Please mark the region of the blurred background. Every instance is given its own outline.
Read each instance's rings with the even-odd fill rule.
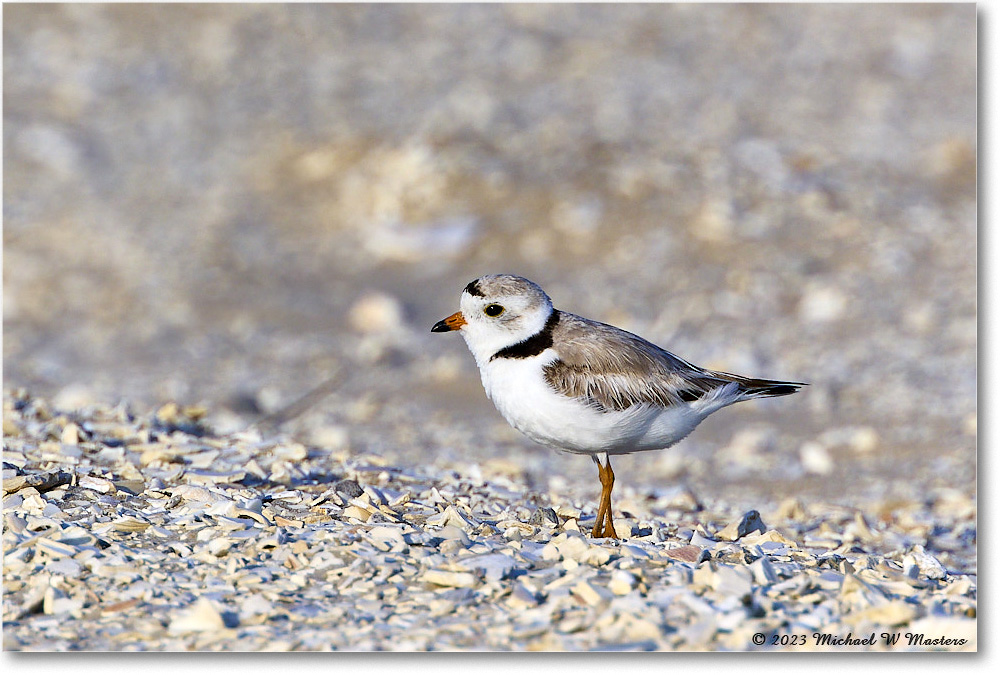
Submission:
[[[323,386],[330,392],[282,428],[311,443],[407,465],[472,466],[519,474],[535,489],[568,487],[591,499],[596,481],[591,461],[538,447],[509,429],[483,394],[475,364],[458,335],[431,335],[430,325],[456,310],[461,287],[484,272],[515,272],[542,284],[558,307],[630,329],[699,365],[750,375],[812,383],[795,397],[743,404],[715,415],[677,448],[618,459],[619,480],[642,496],[689,485],[701,497],[743,504],[792,495],[888,499],[943,486],[974,495],[976,435],[976,7],[967,5],[4,5],[3,375],[5,391],[23,387],[67,410],[126,399],[138,408],[169,402],[204,405],[216,430],[235,431]]]

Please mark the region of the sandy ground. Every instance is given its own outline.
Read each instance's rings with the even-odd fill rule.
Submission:
[[[974,6],[292,6],[8,6],[4,7],[4,390],[43,397],[65,413],[126,401],[140,409],[201,404],[215,433],[233,434],[319,387],[329,394],[277,430],[309,446],[433,472],[461,463],[511,462],[527,489],[551,489],[578,500],[594,499],[597,483],[590,461],[539,448],[509,429],[482,394],[475,365],[458,337],[429,334],[432,323],[456,310],[460,288],[481,273],[521,273],[544,286],[558,307],[630,329],[697,364],[728,371],[812,383],[795,397],[738,406],[714,416],[676,449],[621,458],[615,467],[621,485],[646,495],[683,488],[731,513],[773,508],[789,497],[862,509],[948,489],[976,499],[976,15]]]
[[[390,465],[383,457],[313,446],[253,431],[219,435],[204,427],[205,410],[168,404],[153,412],[93,406],[65,415],[44,400],[21,395],[4,399],[4,651],[326,651],[656,651],[976,651],[977,643],[976,502],[955,489],[939,488],[915,497],[847,506],[793,498],[742,513],[722,500],[701,500],[688,489],[646,492],[620,488],[614,511],[614,536],[591,537],[597,505],[553,484],[529,488],[517,463],[499,460],[419,467]]]

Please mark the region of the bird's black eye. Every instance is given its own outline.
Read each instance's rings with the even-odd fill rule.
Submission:
[[[483,311],[487,316],[494,317],[498,317],[505,311],[504,307],[498,304],[493,303],[486,306]]]

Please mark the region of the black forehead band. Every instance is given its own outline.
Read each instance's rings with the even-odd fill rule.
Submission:
[[[480,288],[478,284],[478,279],[472,281],[465,287],[464,291],[473,296],[485,297],[485,295]]]

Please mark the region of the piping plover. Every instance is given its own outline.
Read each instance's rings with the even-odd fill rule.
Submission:
[[[548,295],[535,283],[513,274],[483,275],[466,286],[461,294],[460,311],[434,324],[432,332],[460,331],[477,363],[486,393],[509,424],[537,443],[591,456],[598,467],[602,493],[592,536],[617,538],[611,516],[611,495],[614,479],[609,456],[666,448],[686,437],[708,415],[726,406],[748,399],[788,395],[797,391],[804,383],[749,378],[700,368],[635,335],[615,327],[555,309]]]

